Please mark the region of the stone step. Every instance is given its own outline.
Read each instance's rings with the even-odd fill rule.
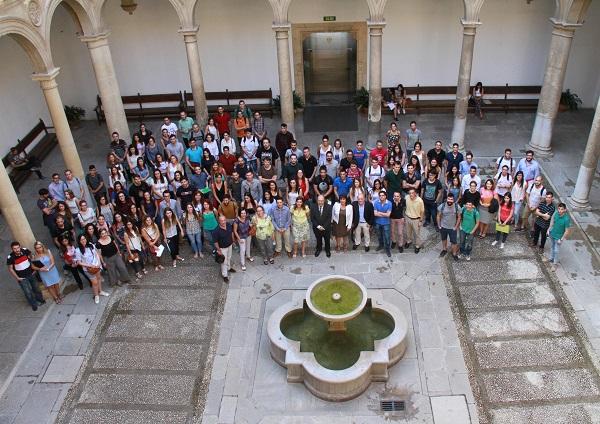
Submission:
[[[590,417],[596,417],[600,416],[600,404],[586,403],[563,404],[557,405],[524,406],[495,409],[491,410],[492,420],[492,424],[546,424],[550,423],[573,424],[580,424],[596,422]]]
[[[119,303],[119,310],[132,311],[171,311],[194,312],[203,312],[210,311],[215,300],[215,290],[207,289],[202,289],[194,290],[187,288],[182,288],[177,290],[167,289],[139,290],[130,290]]]
[[[545,305],[556,304],[556,300],[548,284],[540,282],[531,282],[533,283],[498,284],[494,284],[467,286],[462,286],[458,288],[464,305],[467,309],[476,309],[515,306],[540,305]]]
[[[502,341],[480,342],[474,344],[475,350],[480,367],[485,370],[499,368],[524,367],[578,365],[583,364],[584,359],[575,340],[571,337],[546,337],[542,338],[525,340],[521,339]]]
[[[163,370],[186,371],[194,371],[199,368],[203,351],[202,345],[194,344],[172,343],[158,342],[152,343],[111,342],[104,341],[93,365],[94,369],[118,369],[141,370]]]
[[[587,369],[562,369],[558,370],[519,372],[505,372],[486,374],[482,376],[488,398],[491,403],[506,403],[524,401],[557,401],[561,399],[571,399],[596,397],[600,395],[600,389],[596,381],[596,377]]]
[[[548,335],[556,336],[569,331],[569,326],[560,309],[556,308],[539,308],[537,309],[507,310],[501,311],[479,312],[467,312],[468,322],[472,336],[478,339],[501,337]]]
[[[194,390],[195,376],[183,375],[111,374],[91,374],[79,398],[79,404],[131,405],[153,405],[188,406]]]
[[[120,409],[116,410],[106,409],[84,409],[76,408],[69,423],[74,424],[107,423],[145,424],[152,423],[184,424],[188,422],[188,413],[176,411],[163,411],[130,409]]]
[[[506,243],[504,249],[500,250],[499,243],[495,246],[490,245],[494,240],[494,236],[489,235],[483,240],[476,241],[473,258],[488,258],[493,259],[497,258],[501,255],[503,257],[518,257],[535,258],[535,250],[529,247],[527,239],[523,236],[512,233],[510,233]]]
[[[481,282],[490,282],[522,280],[531,280],[544,278],[542,271],[537,263],[529,259],[499,259],[501,260],[470,261],[451,262],[456,279],[460,283],[467,283],[476,281]]]
[[[133,314],[115,314],[105,333],[105,337],[136,338],[178,338],[190,340],[202,340],[206,338],[209,321],[211,317],[207,315],[169,315],[171,314],[158,315],[142,314],[137,313]]]

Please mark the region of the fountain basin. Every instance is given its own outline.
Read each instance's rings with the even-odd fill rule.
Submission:
[[[344,401],[354,398],[364,392],[372,381],[384,382],[388,380],[388,368],[398,362],[404,354],[407,346],[408,324],[401,310],[394,305],[381,299],[377,296],[369,299],[365,289],[364,306],[369,300],[371,311],[384,314],[393,322],[393,329],[390,334],[382,339],[373,341],[373,351],[360,351],[358,358],[350,367],[342,369],[329,369],[318,362],[313,352],[305,352],[301,350],[301,343],[285,336],[281,329],[282,321],[291,316],[302,313],[307,308],[311,310],[307,301],[302,299],[284,304],[275,310],[270,317],[267,326],[267,331],[270,342],[270,354],[276,362],[287,369],[287,381],[291,383],[303,383],[312,394],[322,399],[330,401]]]

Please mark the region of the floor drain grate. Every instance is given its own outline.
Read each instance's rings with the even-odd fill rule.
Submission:
[[[405,401],[397,400],[384,400],[380,401],[380,409],[385,412],[394,412],[405,411]]]

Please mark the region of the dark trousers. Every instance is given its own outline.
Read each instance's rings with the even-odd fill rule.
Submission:
[[[326,253],[330,253],[331,228],[327,228],[324,230],[320,230],[313,226],[313,230],[316,240],[316,250],[319,251],[323,250],[323,239],[324,241],[324,246]]]
[[[534,230],[533,241],[534,245],[537,245],[541,235],[540,245],[538,246],[543,249],[545,245],[547,237],[547,229],[540,226],[536,223],[534,225]]]
[[[179,254],[179,236],[178,234],[174,236],[166,239],[167,243],[167,246],[169,250],[172,260],[176,260],[176,259]]]
[[[82,275],[91,283],[89,278],[87,276],[83,271],[82,267],[75,267],[65,264],[64,266],[63,264],[63,269],[70,271],[77,284],[79,287],[83,287],[83,282],[81,278],[81,274]]]
[[[425,222],[428,223],[436,223],[437,211],[437,203],[434,201],[424,201],[425,218]]]
[[[33,307],[37,307],[38,303],[42,303],[44,301],[42,293],[39,289],[38,282],[33,274],[31,274],[20,281],[19,280],[19,285],[23,292],[29,304]]]

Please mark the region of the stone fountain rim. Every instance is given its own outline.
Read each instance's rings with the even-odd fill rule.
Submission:
[[[306,303],[308,307],[315,315],[324,320],[331,322],[344,322],[352,319],[359,315],[366,306],[368,296],[366,287],[355,278],[339,274],[334,274],[322,277],[321,277],[316,280],[308,287],[305,298]],[[361,302],[355,309],[348,313],[340,315],[328,314],[321,311],[312,303],[311,294],[314,288],[320,284],[330,279],[343,279],[355,284],[361,290],[362,296]]]

